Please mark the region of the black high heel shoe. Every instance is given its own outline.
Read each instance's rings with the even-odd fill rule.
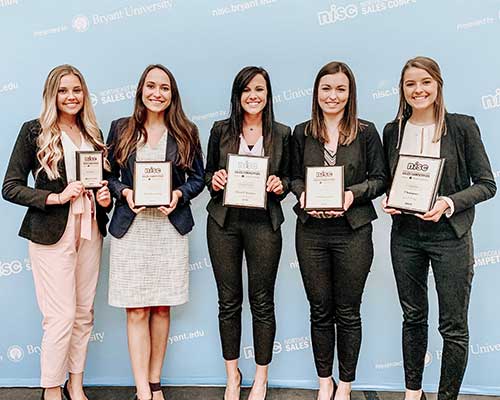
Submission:
[[[63,393],[64,397],[68,400],[72,400],[72,399],[69,393],[68,386],[68,381],[67,379],[63,387]]]
[[[153,383],[149,382],[150,389],[153,396],[153,392],[162,392],[161,382]]]
[[[241,395],[241,391],[242,381],[243,379],[241,370],[238,368],[237,370],[240,378],[239,383],[240,393]],[[222,400],[225,400],[225,393],[224,391],[223,398]],[[238,397],[240,397],[239,395]]]
[[[333,387],[333,391],[330,399],[333,400],[334,400],[335,395],[337,388],[337,384],[332,375],[331,380],[332,378]]]

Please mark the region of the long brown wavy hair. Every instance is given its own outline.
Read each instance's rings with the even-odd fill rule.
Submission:
[[[103,152],[105,163],[104,168],[109,170],[109,164],[107,161],[107,149],[101,138],[101,133],[98,126],[90,98],[89,91],[82,73],[76,67],[65,64],[56,67],[50,71],[44,85],[42,109],[39,119],[41,127],[41,131],[37,139],[37,158],[40,164],[40,168],[36,172],[37,175],[43,169],[51,181],[61,177],[57,166],[63,157],[63,152],[61,140],[61,133],[58,123],[57,97],[60,84],[62,78],[67,75],[74,75],[79,78],[83,92],[84,99],[82,108],[78,113],[76,119],[77,124],[85,140],[89,142],[96,150]]]
[[[395,119],[399,124],[399,138],[401,135],[402,123],[412,115],[412,108],[407,102],[404,95],[404,77],[405,73],[408,69],[413,67],[425,70],[437,83],[437,96],[434,105],[435,126],[436,126],[433,142],[435,143],[439,141],[443,135],[446,135],[446,128],[445,119],[446,111],[443,94],[443,81],[440,69],[438,63],[429,57],[418,56],[407,61],[402,69],[399,84],[399,108]]]
[[[144,126],[147,116],[147,109],[142,100],[142,94],[147,75],[152,69],[159,69],[166,73],[170,80],[171,94],[171,103],[164,112],[164,121],[169,133],[176,141],[178,148],[178,157],[176,164],[185,169],[190,169],[196,155],[200,155],[201,151],[199,136],[196,125],[190,121],[184,112],[182,106],[177,84],[173,75],[166,67],[160,64],[152,64],[145,69],[140,78],[137,88],[133,115],[129,119],[118,138],[117,142],[111,145],[115,147],[114,152],[117,162],[121,167],[125,166],[127,160],[130,155],[135,152],[138,144],[142,141],[146,142],[148,137],[147,131]]]
[[[356,85],[354,75],[350,68],[343,62],[334,61],[327,64],[321,68],[316,77],[314,84],[312,103],[312,111],[311,120],[306,127],[306,133],[311,135],[322,143],[326,143],[328,139],[327,129],[325,124],[323,112],[319,104],[318,99],[319,84],[322,76],[339,73],[344,73],[347,77],[349,81],[349,95],[342,119],[339,125],[339,144],[347,146],[355,140],[359,128],[359,124],[357,116],[357,102]]]

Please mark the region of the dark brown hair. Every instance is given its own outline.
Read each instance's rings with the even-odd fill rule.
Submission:
[[[339,125],[339,145],[348,145],[354,141],[357,135],[359,124],[357,117],[357,104],[356,85],[354,75],[350,69],[345,63],[334,61],[327,64],[321,68],[316,77],[314,84],[312,103],[312,111],[311,120],[306,128],[306,132],[311,135],[322,143],[326,143],[328,137],[323,113],[318,101],[319,84],[322,76],[339,73],[344,73],[347,77],[349,81],[349,95],[342,119]]]
[[[264,142],[264,146],[266,154],[270,154],[272,143],[272,132],[274,119],[273,102],[273,98],[270,79],[269,75],[264,68],[255,66],[247,66],[238,72],[233,82],[231,96],[231,111],[229,119],[230,123],[233,146],[236,146],[243,128],[244,113],[245,113],[241,104],[241,97],[245,89],[252,79],[257,75],[262,75],[266,82],[267,90],[267,99],[266,104],[262,112],[262,133]]]
[[[185,169],[190,169],[196,155],[201,153],[200,141],[196,125],[189,120],[183,111],[178,89],[174,76],[167,68],[160,64],[154,64],[148,66],[141,75],[137,88],[135,100],[134,112],[124,127],[115,145],[114,153],[117,163],[123,167],[131,153],[135,151],[138,143],[142,140],[147,141],[147,132],[144,126],[147,115],[147,109],[142,100],[142,94],[147,75],[152,69],[159,69],[166,73],[170,80],[171,92],[171,103],[164,112],[164,122],[169,132],[176,141],[178,148],[178,157],[175,163]],[[141,135],[136,135],[138,131]]]

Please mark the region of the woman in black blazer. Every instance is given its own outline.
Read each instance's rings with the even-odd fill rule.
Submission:
[[[444,169],[438,192],[439,196],[433,208],[425,214],[409,215],[388,207],[386,199],[382,202],[385,212],[392,215],[391,250],[392,262],[398,289],[399,298],[403,312],[403,348],[406,389],[405,400],[413,400],[426,397],[422,391],[422,377],[427,346],[428,328],[428,315],[427,284],[429,264],[431,262],[439,303],[439,331],[443,339],[441,375],[438,396],[440,400],[457,399],[467,361],[469,335],[467,321],[474,260],[471,228],[474,217],[474,205],[495,196],[496,188],[489,161],[480,137],[480,132],[473,118],[465,115],[447,113],[444,104],[442,88],[443,82],[438,64],[432,59],[425,57],[416,57],[405,64],[401,73],[399,110],[396,119],[386,125],[383,136],[384,148],[392,179],[400,153],[405,154],[445,158]]]
[[[194,225],[189,203],[204,189],[202,155],[197,127],[189,120],[183,111],[179,91],[173,75],[167,68],[159,64],[147,66],[141,76],[137,88],[133,116],[112,122],[108,138],[109,156],[112,171],[109,180],[110,191],[117,200],[110,226],[111,239],[110,254],[109,304],[126,309],[130,358],[136,386],[136,399],[164,399],[160,384],[161,372],[167,345],[170,322],[170,307],[187,302],[189,285],[188,236]],[[134,205],[134,186],[133,179],[136,161],[172,161],[172,199],[169,205],[147,208]]]
[[[43,106],[40,118],[23,124],[10,159],[2,189],[3,199],[28,207],[19,235],[29,240],[29,251],[38,303],[43,316],[43,330],[41,361],[41,373],[42,399],[61,400],[61,387],[69,371],[69,378],[64,385],[64,393],[67,398],[84,398],[82,383],[87,346],[93,325],[93,306],[98,276],[102,244],[102,237],[106,235],[107,213],[112,205],[106,180],[101,182],[102,187],[98,190],[86,190],[81,182],[76,180],[75,150],[99,150],[106,156],[106,149],[92,107],[87,86],[82,75],[76,68],[69,65],[62,65],[53,69],[48,75],[43,92]],[[31,173],[35,179],[34,187],[28,187],[28,177]]]
[[[312,119],[296,126],[292,137],[291,180],[291,189],[299,201],[294,208],[298,216],[296,228],[296,247],[300,269],[310,307],[312,347],[320,386],[318,400],[336,399],[341,400],[350,398],[351,383],[354,379],[361,341],[361,328],[360,307],[363,291],[373,258],[372,227],[371,223],[377,216],[371,201],[383,193],[386,186],[386,173],[381,141],[373,123],[358,119],[356,108],[356,87],[353,74],[346,64],[339,62],[327,63],[319,72],[314,83],[312,110]],[[344,165],[345,202],[343,211],[304,211],[304,204],[306,167]],[[337,342],[340,382],[338,388],[332,377],[335,338]]]
[[[249,396],[249,400],[263,400],[267,392],[268,366],[271,361],[276,327],[274,309],[274,288],[281,251],[282,241],[280,226],[284,220],[280,202],[289,192],[289,146],[290,128],[274,121],[271,86],[268,73],[261,67],[245,67],[236,76],[233,85],[231,99],[231,114],[229,119],[216,122],[211,131],[208,147],[205,181],[211,195],[207,208],[208,212],[207,233],[209,251],[218,290],[219,302],[219,326],[227,376],[225,400],[239,400],[242,377],[238,368],[241,334],[241,315],[243,295],[242,282],[242,258],[244,252],[247,261],[249,296],[253,322],[253,333],[256,367],[254,383]],[[223,207],[222,202],[227,175],[226,162],[228,153],[269,157],[269,176],[267,182],[267,209],[244,209]]]

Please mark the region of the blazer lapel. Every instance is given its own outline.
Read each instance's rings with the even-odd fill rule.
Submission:
[[[304,152],[306,156],[307,153],[307,161],[305,162],[305,166],[324,166],[324,146],[319,141],[315,139],[311,136],[306,136],[306,142]]]
[[[165,157],[166,161],[172,161],[174,165],[178,155],[178,149],[177,144],[175,140],[172,136],[172,135],[168,134],[167,139],[166,153]]]

